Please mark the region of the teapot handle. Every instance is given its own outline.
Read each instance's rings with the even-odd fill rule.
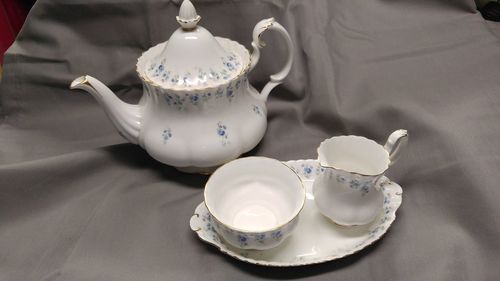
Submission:
[[[401,153],[402,148],[405,147],[408,141],[409,136],[407,130],[401,129],[394,131],[388,138],[387,142],[385,143],[384,147],[389,154],[390,164],[391,165],[395,163],[399,158]]]
[[[294,47],[290,36],[283,26],[277,22],[276,22],[274,18],[268,18],[270,19],[265,19],[257,23],[253,30],[253,40],[252,42],[253,52],[250,59],[251,61],[250,68],[250,72],[258,62],[260,57],[260,49],[267,45],[260,39],[263,33],[268,30],[274,30],[283,36],[286,42],[288,50],[288,55],[286,63],[284,67],[278,72],[270,76],[270,80],[264,87],[260,93],[260,99],[266,100],[271,90],[282,82],[290,72],[293,60],[293,53]]]

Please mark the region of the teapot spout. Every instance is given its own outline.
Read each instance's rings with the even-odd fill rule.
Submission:
[[[106,113],[122,136],[130,142],[135,144],[139,144],[139,136],[141,124],[141,106],[129,104],[122,101],[106,86],[98,80],[90,76],[87,75],[76,78],[70,85],[70,89],[80,89],[88,92],[95,98],[104,109]]]

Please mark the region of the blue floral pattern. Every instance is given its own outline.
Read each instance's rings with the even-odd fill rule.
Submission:
[[[255,240],[259,243],[263,244],[265,241],[266,235],[263,233],[259,233],[255,235]]]
[[[235,53],[231,53],[224,57],[220,57],[220,65],[213,68],[205,69],[198,67],[195,68],[195,72],[178,73],[173,69],[167,69],[168,65],[164,58],[159,62],[151,63],[147,69],[148,76],[156,82],[170,87],[175,86],[188,88],[199,85],[206,86],[211,82],[214,83],[219,83],[227,80],[236,75],[241,68],[241,64]]]
[[[201,220],[201,225],[205,233],[210,233],[211,239],[221,244],[225,244],[224,240],[219,235],[218,233],[224,233],[231,240],[229,244],[238,245],[242,248],[254,247],[256,245],[262,246],[267,244],[272,243],[278,242],[285,238],[285,234],[281,229],[271,232],[262,232],[252,233],[240,232],[236,230],[231,229],[218,222],[218,221],[211,217],[210,212],[205,212],[207,213],[202,213],[199,217]],[[286,229],[291,226],[285,226],[284,229]]]
[[[253,112],[259,116],[263,116],[263,113],[261,109],[258,105],[253,105],[252,110],[253,108]]]
[[[172,137],[171,129],[169,128],[168,128],[164,130],[163,131],[162,135],[163,141],[164,144],[168,142],[167,141]]]
[[[231,102],[235,95],[235,93],[233,88],[230,84],[227,88],[226,93],[228,101],[230,101]]]
[[[225,97],[228,102],[232,102],[237,96],[242,83],[244,83],[248,80],[246,78],[242,78],[235,81],[233,81],[224,86],[220,86],[215,89],[207,89],[207,92],[199,93],[174,93],[166,91],[162,91],[158,90],[158,94],[162,96],[168,106],[174,107],[178,110],[184,110],[188,106],[199,106],[203,103],[207,102],[211,100],[218,100]],[[151,89],[155,90],[154,88]]]
[[[300,167],[297,167],[291,166],[291,169],[295,171],[298,174],[306,178],[307,179],[309,179],[314,176],[324,172],[325,170],[324,168],[318,165],[314,166],[306,163],[305,164],[301,164]]]
[[[337,175],[336,178],[337,182],[341,183],[345,183],[346,179],[345,176],[339,175]]]
[[[241,247],[248,246],[248,236],[246,235],[238,234],[238,240]]]
[[[222,87],[218,87],[216,92],[215,94],[215,98],[218,99],[222,97],[224,92],[223,88]]]
[[[370,192],[372,183],[372,179],[367,179],[362,176],[356,176],[350,175],[346,172],[334,170],[335,169],[328,168],[328,178],[331,179],[335,177],[336,182],[343,185],[355,190],[359,190],[362,196],[363,196]]]
[[[229,144],[229,142],[227,130],[227,126],[220,122],[218,122],[217,125],[217,135],[221,138],[223,146]]]
[[[384,195],[383,211],[369,227],[363,235],[363,239],[355,244],[350,244],[331,252],[327,252],[312,256],[304,256],[290,257],[290,259],[276,260],[272,258],[268,259],[261,255],[262,251],[253,251],[230,248],[216,231],[213,225],[217,222],[209,223],[209,214],[203,203],[199,205],[191,221],[192,229],[197,232],[198,236],[202,239],[220,248],[224,252],[234,257],[248,262],[266,265],[287,266],[312,264],[337,259],[354,253],[361,250],[373,243],[383,235],[390,227],[396,217],[396,210],[400,207],[402,198],[402,190],[400,186],[390,181],[386,178],[382,178],[377,184]],[[295,170],[304,182],[307,188],[310,188],[315,178],[314,173],[318,170],[322,171],[316,160],[299,160],[295,161],[284,162],[292,169]],[[247,242],[249,245],[263,239],[273,239],[272,232],[265,237],[261,238],[257,235],[249,234]],[[304,177],[302,164],[313,166],[314,174],[309,179]],[[197,226],[201,228],[199,232]]]
[[[302,166],[304,174],[306,177],[306,178],[310,177],[311,173],[313,172],[313,170],[312,166],[308,165],[304,165]]]
[[[278,230],[278,231],[272,233],[271,236],[274,239],[278,241],[281,240],[281,239],[283,235],[284,234],[280,231],[282,230]]]

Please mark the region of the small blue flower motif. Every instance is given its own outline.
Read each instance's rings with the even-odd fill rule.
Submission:
[[[170,77],[170,71],[167,71],[163,73],[162,76],[161,81],[164,82],[168,81]]]
[[[261,110],[259,106],[255,105],[253,105],[253,110],[257,115],[261,116],[263,115]]]
[[[227,57],[227,61],[225,58],[222,58],[222,62],[225,67],[230,71],[232,72],[235,71],[236,67],[236,64],[235,57],[230,55],[230,56]]]
[[[167,97],[169,97],[171,104],[177,107],[177,109],[181,110],[185,99],[185,97],[182,97],[182,98],[177,94],[171,94],[173,95],[167,94]],[[166,102],[170,105],[169,101]]]
[[[339,175],[338,174],[336,178],[337,182],[342,183],[346,181],[346,178],[343,176]]]
[[[149,66],[148,71],[153,71],[156,66],[156,63],[153,63]]]
[[[222,141],[223,146],[224,145],[226,145],[229,143],[228,138],[227,130],[227,126],[223,124],[220,122],[218,122],[217,131],[217,136],[218,134]]]
[[[361,189],[362,195],[364,195],[368,193],[369,191],[369,186],[370,185],[366,184],[362,186]]]
[[[178,75],[176,75],[171,78],[171,82],[174,84],[177,84],[179,81],[180,76]]]
[[[382,230],[380,226],[377,226],[377,227],[370,231],[369,233],[371,234],[375,234],[379,231]]]
[[[219,74],[215,71],[212,69],[210,69],[209,78],[212,80],[219,80],[220,78],[220,74]]]
[[[216,234],[213,234],[212,236],[212,240],[218,243],[224,244],[222,242],[222,240],[221,242]]]
[[[216,99],[217,99],[223,96],[223,91],[222,87],[219,87],[216,92],[215,95]]]
[[[229,73],[224,69],[222,69],[220,74],[224,80],[228,80],[229,78]]]
[[[311,175],[313,171],[313,167],[310,165],[303,164],[302,166],[302,170],[303,174],[306,178],[309,178]]]
[[[385,196],[384,199],[384,204],[389,204],[390,202],[390,200],[388,196]]]
[[[167,104],[170,105],[171,105],[173,98],[170,94],[168,94],[164,96],[164,98]]]
[[[229,86],[227,89],[227,97],[230,102],[234,97],[234,91],[232,86]]]
[[[258,240],[256,241],[262,244],[264,243],[266,236],[266,234],[262,233],[255,235],[255,240]]]
[[[226,132],[225,133],[226,127],[227,126],[223,126],[219,125],[218,130],[218,135],[221,136],[225,136]]]
[[[196,105],[198,103],[199,99],[199,95],[197,94],[193,94],[189,96],[189,99],[192,104]]]
[[[263,234],[256,234],[255,238],[257,242],[262,243],[264,243],[265,235],[266,234],[261,233]]]
[[[198,70],[198,74],[197,78],[201,81],[206,81],[207,79],[207,73],[200,68]]]
[[[162,134],[163,140],[164,145],[172,136],[171,129],[169,128],[162,131],[164,132]]]
[[[164,68],[164,65],[162,64],[161,63],[158,67],[158,71],[161,72],[163,72]]]
[[[238,239],[240,246],[246,246],[248,245],[247,240],[248,242],[248,238],[244,235],[238,234]]]
[[[312,168],[310,166],[306,166],[304,169],[304,173],[307,174],[311,174],[312,172]]]
[[[282,230],[278,230],[278,231],[272,233],[271,236],[272,238],[276,240],[280,240],[281,239],[283,235],[281,231]]]
[[[359,181],[355,179],[353,180],[351,180],[350,183],[350,187],[356,189],[358,189],[360,185]]]

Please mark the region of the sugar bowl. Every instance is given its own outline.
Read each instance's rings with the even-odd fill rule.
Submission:
[[[305,189],[298,175],[290,168],[280,161],[263,157],[248,157],[234,160],[217,169],[211,176],[206,184],[204,194],[206,206],[208,210],[216,232],[227,242],[233,246],[243,249],[255,249],[260,250],[269,249],[277,246],[290,236],[297,225],[299,214],[305,203]]]

